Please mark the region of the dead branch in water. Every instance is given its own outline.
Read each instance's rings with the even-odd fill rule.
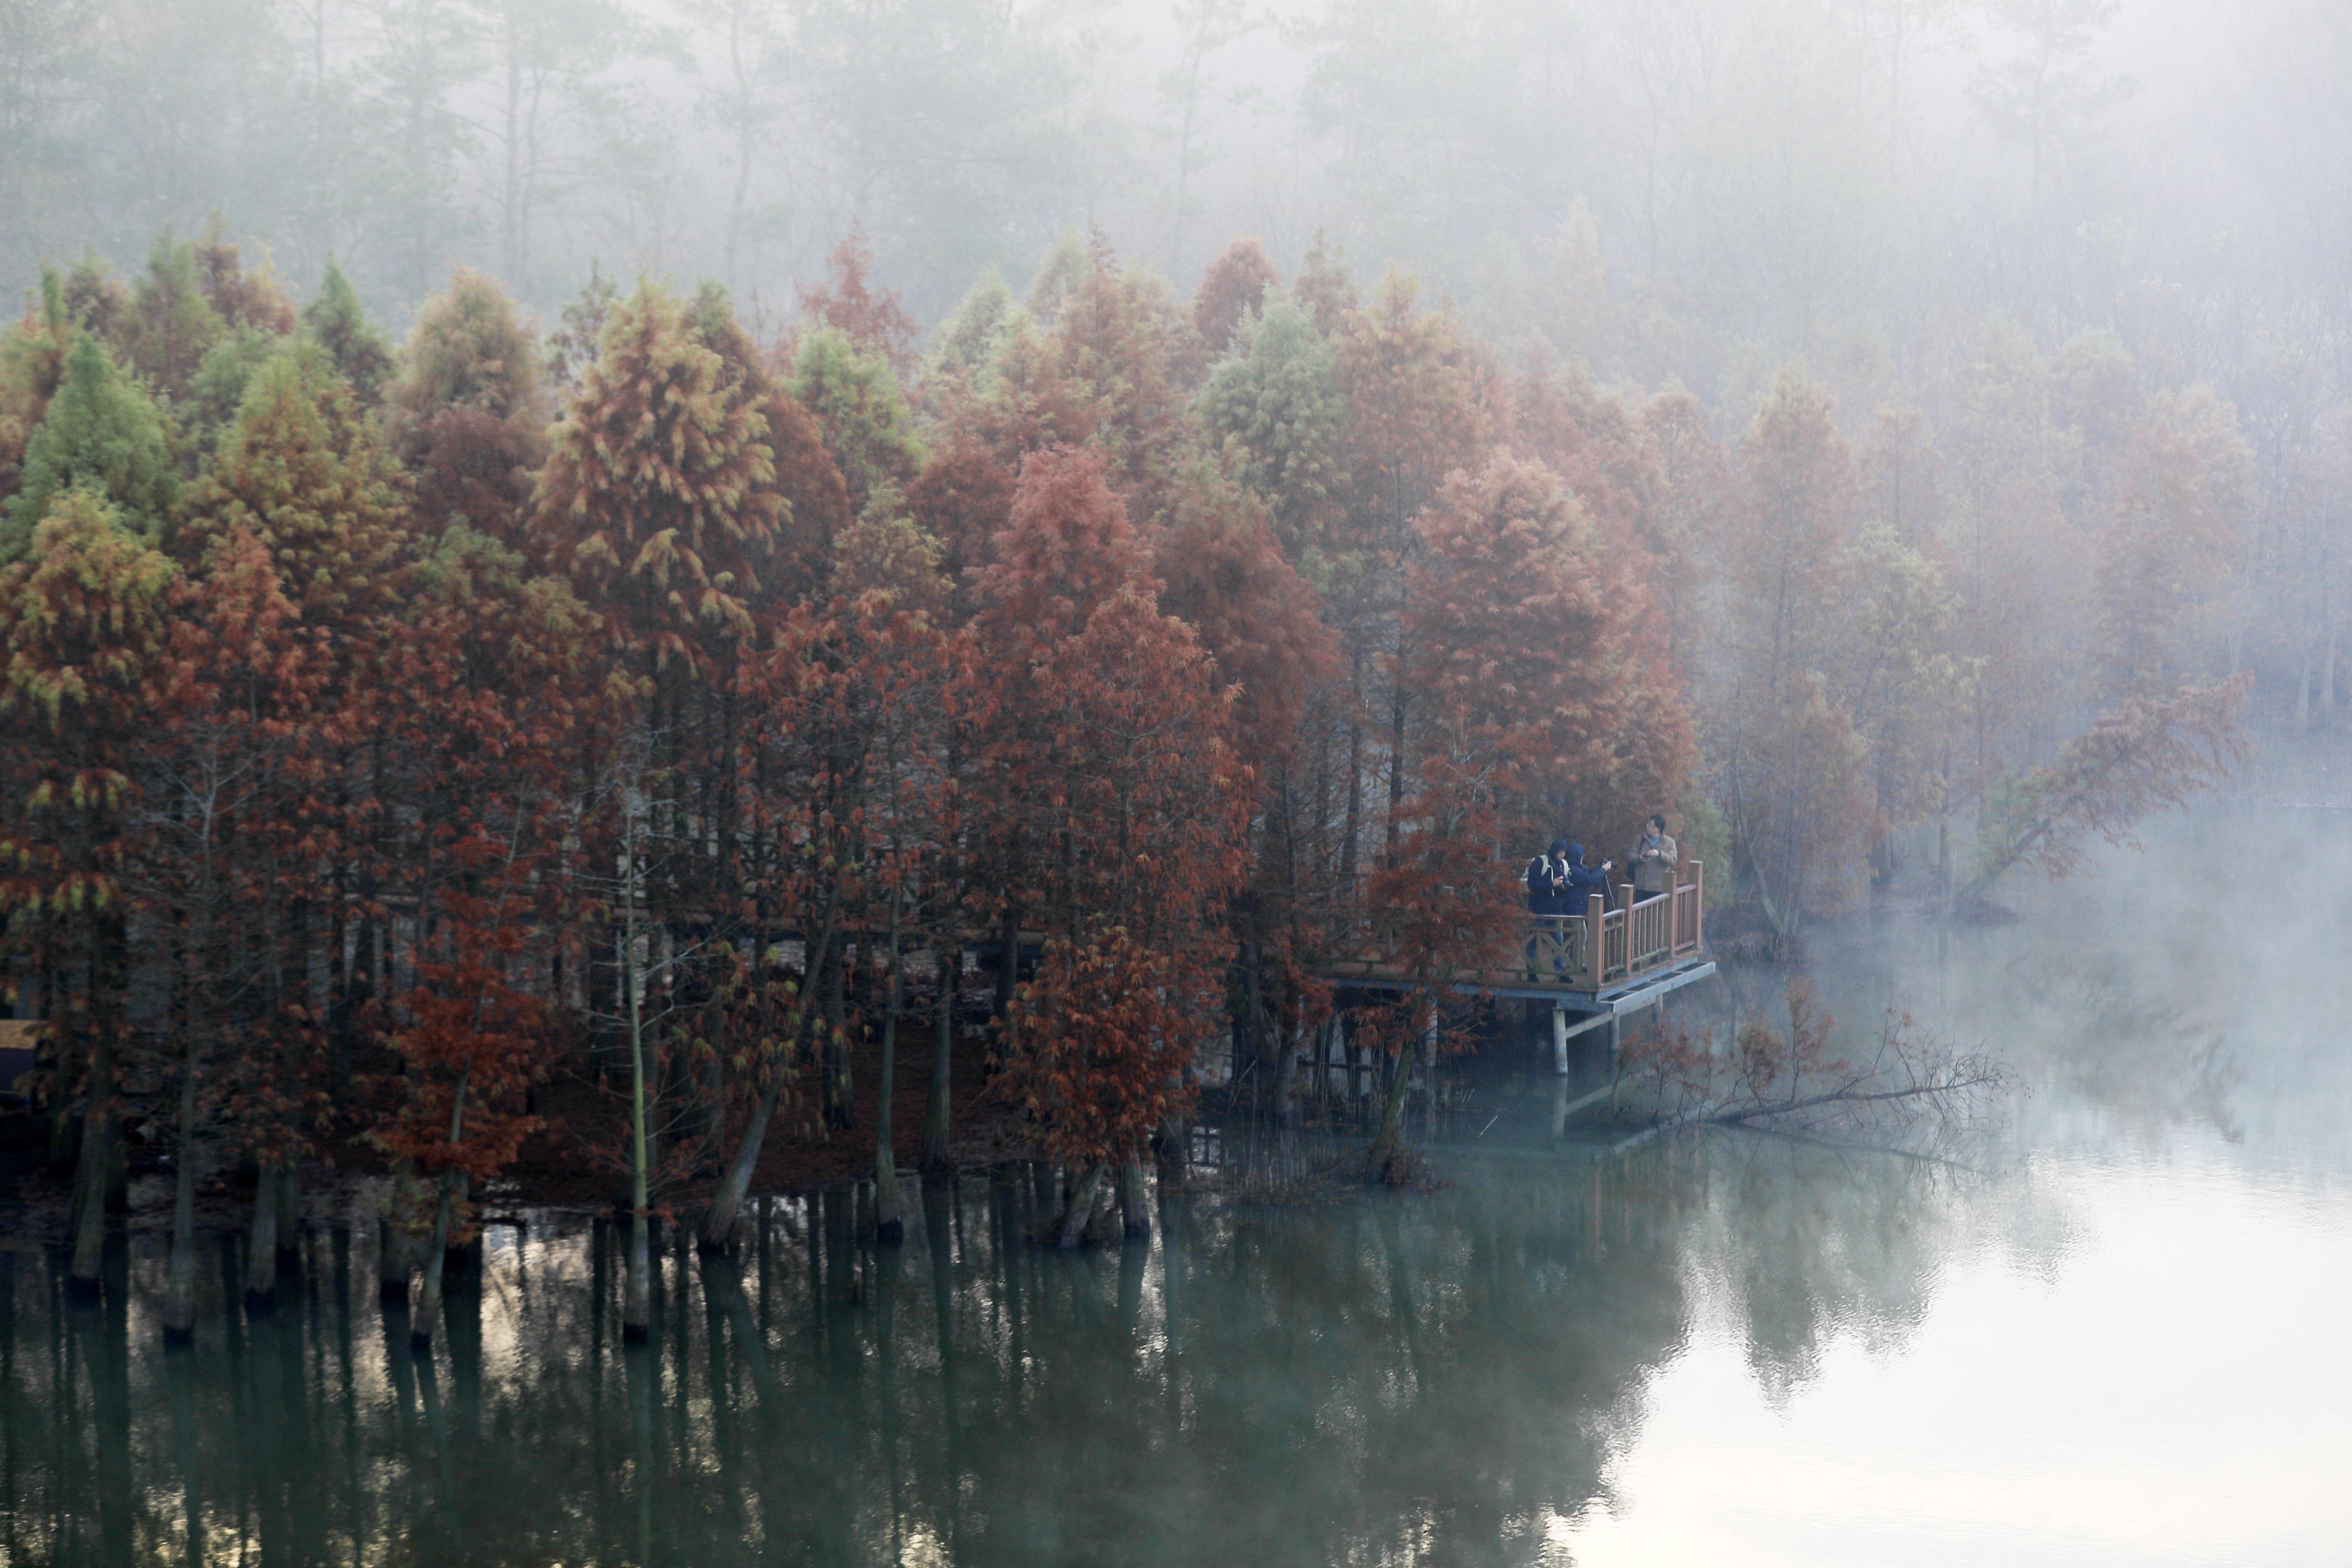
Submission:
[[[1798,978],[1785,991],[1790,1026],[1782,1033],[1752,1016],[1741,1023],[1727,1051],[1718,1051],[1710,1035],[1655,1038],[1633,1048],[1627,1060],[1629,1074],[1656,1095],[1665,1110],[1659,1123],[1620,1147],[1695,1125],[1741,1126],[1808,1132],[1828,1128],[1885,1130],[1891,1121],[1902,1131],[1951,1133],[1980,1125],[2017,1081],[2007,1066],[1979,1052],[1964,1052],[1919,1031],[1909,1015],[1890,1010],[1874,1052],[1858,1062],[1833,1056],[1828,1040],[1835,1018],[1819,1010],[1807,982]]]

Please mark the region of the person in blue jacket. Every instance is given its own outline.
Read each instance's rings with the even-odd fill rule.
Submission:
[[[1580,844],[1571,842],[1567,845],[1564,858],[1567,868],[1560,881],[1560,913],[1581,914],[1586,913],[1588,895],[1597,892],[1606,896],[1608,873],[1614,862],[1604,859],[1597,869],[1583,865],[1584,849]]]

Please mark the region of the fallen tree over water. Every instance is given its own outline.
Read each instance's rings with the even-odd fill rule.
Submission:
[[[1979,1051],[1964,1051],[1918,1029],[1910,1015],[1889,1011],[1873,1050],[1851,1058],[1834,1054],[1830,1037],[1836,1019],[1821,1009],[1807,981],[1791,979],[1783,994],[1789,1022],[1784,1032],[1754,1015],[1739,1022],[1727,1049],[1719,1049],[1711,1034],[1657,1035],[1627,1045],[1626,1079],[1655,1098],[1661,1117],[1639,1140],[1693,1126],[1766,1127],[1785,1131],[1895,1132],[1939,1138],[1981,1128],[2020,1084],[2008,1066]]]

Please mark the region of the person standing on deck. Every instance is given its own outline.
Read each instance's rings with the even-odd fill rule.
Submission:
[[[1568,912],[1565,891],[1569,863],[1566,857],[1570,845],[1564,838],[1554,838],[1547,851],[1530,860],[1524,874],[1529,913],[1538,916],[1555,916]],[[1536,980],[1540,947],[1546,939],[1538,933],[1531,933],[1525,944],[1528,980]],[[1564,960],[1555,957],[1554,968],[1565,968]]]
[[[1608,872],[1613,866],[1613,861],[1603,860],[1596,869],[1583,865],[1584,849],[1580,844],[1571,842],[1565,847],[1567,869],[1563,881],[1562,912],[1579,914],[1586,913],[1588,897],[1595,892],[1606,895]]]
[[[1636,842],[1628,857],[1637,902],[1671,893],[1675,884],[1678,853],[1675,839],[1665,832],[1666,824],[1663,815],[1654,815],[1649,819],[1646,831]]]
[[[1523,878],[1528,892],[1528,909],[1532,915],[1551,915],[1562,913],[1569,845],[1565,839],[1554,838],[1547,852],[1529,860]]]

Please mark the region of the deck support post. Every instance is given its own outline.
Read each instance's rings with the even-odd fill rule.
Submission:
[[[1551,1016],[1554,1064],[1556,1075],[1562,1078],[1568,1076],[1570,1069],[1568,1048],[1568,1015],[1564,1006],[1555,1005],[1551,1010]]]

